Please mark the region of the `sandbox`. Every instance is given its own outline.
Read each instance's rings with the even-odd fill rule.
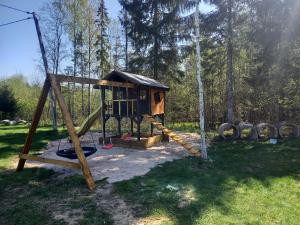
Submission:
[[[145,174],[158,165],[168,161],[171,161],[183,158],[188,156],[188,152],[184,148],[173,141],[167,142],[161,142],[154,146],[147,149],[138,149],[118,147],[114,147],[109,150],[103,150],[101,145],[97,143],[91,144],[93,139],[94,141],[102,137],[101,133],[94,133],[90,134],[89,132],[79,139],[81,139],[82,146],[94,146],[97,148],[97,152],[87,158],[90,169],[94,179],[99,180],[106,178],[109,183],[111,183],[130,179],[136,176],[140,176]],[[81,175],[81,170],[75,170],[64,168],[50,164],[32,161],[28,160],[27,166],[34,167],[41,167],[53,170],[60,173],[62,177],[72,175],[77,173]],[[53,159],[62,159],[61,157],[57,156],[56,152],[58,148],[59,140],[48,143],[47,148],[42,151],[40,156]],[[200,136],[194,133],[180,133],[185,139],[197,146],[199,142]],[[72,146],[67,139],[61,139],[61,148],[73,147]],[[78,159],[70,160],[72,159],[63,158],[64,160],[72,162],[78,162]]]

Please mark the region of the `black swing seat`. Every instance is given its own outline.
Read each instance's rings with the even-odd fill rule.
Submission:
[[[70,159],[77,159],[77,155],[75,151],[74,147],[71,148],[63,149],[57,151],[56,154],[59,156],[64,157]],[[82,147],[83,152],[85,156],[86,157],[87,157],[95,153],[98,150],[94,147]]]

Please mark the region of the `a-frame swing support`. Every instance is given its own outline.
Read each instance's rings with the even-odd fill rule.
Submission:
[[[95,188],[95,183],[83,151],[73,123],[71,115],[67,107],[62,94],[60,90],[60,85],[55,75],[51,75],[48,71],[48,65],[39,25],[38,20],[34,12],[32,14],[34,20],[39,42],[41,52],[45,69],[46,77],[39,100],[33,118],[32,123],[26,138],[25,144],[21,152],[19,162],[17,167],[17,171],[22,171],[25,165],[26,159],[45,162],[72,168],[81,168],[82,171],[89,189],[92,190]],[[79,163],[74,163],[61,160],[45,159],[47,158],[37,157],[38,156],[33,157],[28,154],[32,143],[33,136],[35,133],[43,111],[47,97],[51,87],[56,97],[60,107],[62,114],[64,120],[69,134],[75,149]],[[89,82],[94,83],[92,80]],[[85,80],[81,81],[84,82]]]

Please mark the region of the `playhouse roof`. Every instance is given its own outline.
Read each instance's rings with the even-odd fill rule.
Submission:
[[[134,84],[144,86],[149,87],[166,90],[169,90],[169,87],[165,85],[164,85],[157,81],[148,77],[147,77],[140,75],[126,72],[118,71],[112,71],[103,78],[105,80],[109,80],[120,81],[120,82],[124,81],[128,81]]]

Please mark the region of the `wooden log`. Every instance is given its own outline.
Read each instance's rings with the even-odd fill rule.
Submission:
[[[130,88],[134,88],[137,86],[131,83],[127,83],[112,81],[105,80],[101,80],[93,87],[95,88],[99,88],[99,86],[106,86],[119,87]]]
[[[78,77],[70,76],[58,74],[59,75],[49,74],[51,76],[55,76],[57,81],[57,82],[61,83],[62,82],[71,82],[83,84],[96,84],[100,81],[97,79],[88,78]]]
[[[52,88],[58,101],[63,117],[75,150],[78,159],[84,176],[86,180],[88,188],[91,190],[95,189],[95,184],[86,159],[82,150],[79,139],[76,132],[70,113],[68,110],[61,92],[59,84],[58,84],[55,76],[49,76]]]
[[[81,169],[81,167],[79,163],[72,162],[60,160],[44,158],[44,157],[35,156],[26,154],[21,154],[19,155],[20,159],[22,159],[36,161],[38,161],[44,163],[54,164],[57,165],[74,169]]]
[[[48,79],[46,79],[43,86],[41,94],[39,98],[37,106],[32,120],[32,124],[31,125],[26,139],[25,144],[21,152],[23,154],[28,154],[29,151],[32,143],[32,139],[34,134],[36,131],[40,118],[42,114],[45,103],[47,99],[48,93],[50,89],[50,83]],[[26,159],[21,159],[20,157],[16,171],[19,171],[23,170],[25,163]]]

